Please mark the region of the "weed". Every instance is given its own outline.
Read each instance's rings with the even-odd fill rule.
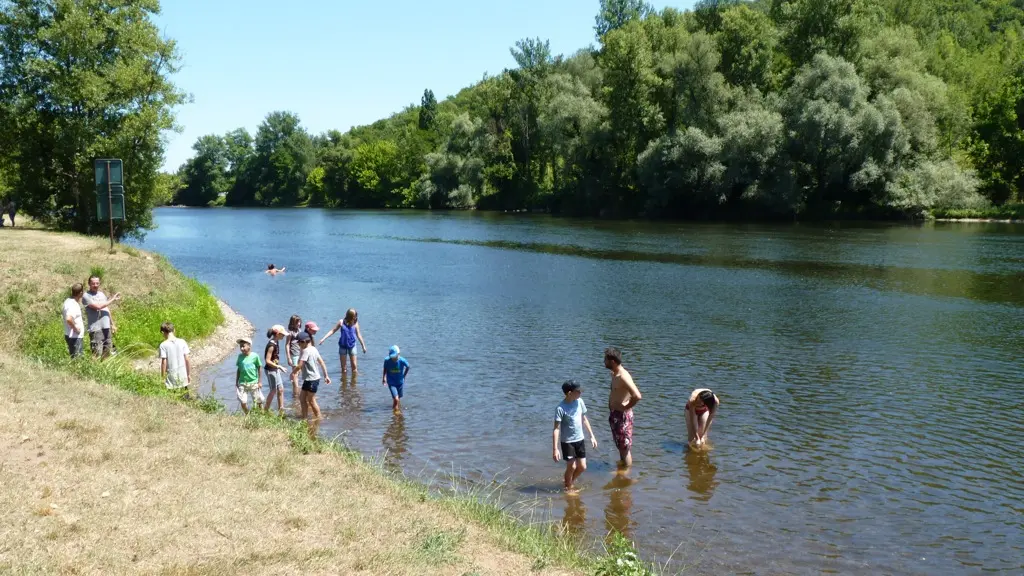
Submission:
[[[595,576],[656,576],[650,566],[639,559],[633,543],[618,532],[614,532],[606,546],[606,554],[597,565],[594,572]]]
[[[434,530],[427,534],[418,546],[417,553],[425,562],[432,565],[441,564],[449,564],[459,561],[455,554],[465,537],[465,530],[456,531]]]
[[[101,266],[91,266],[89,274],[89,278],[95,277],[103,281],[105,273],[105,269]]]
[[[75,272],[75,268],[69,263],[65,262],[61,262],[56,265],[53,270],[57,274],[65,276],[72,276]]]

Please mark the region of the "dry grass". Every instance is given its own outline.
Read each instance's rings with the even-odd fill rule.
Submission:
[[[457,518],[432,502],[422,502],[372,469],[334,453],[299,455],[282,430],[248,429],[243,419],[226,415],[209,415],[170,400],[136,397],[120,390],[44,369],[23,358],[4,355],[1,380],[11,402],[0,414],[0,573],[126,574],[135,573],[178,575],[223,574],[530,574],[533,558],[501,551],[487,531]]]

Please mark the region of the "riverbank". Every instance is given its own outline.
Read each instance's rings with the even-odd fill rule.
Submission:
[[[12,529],[0,551],[0,572],[37,573],[285,574],[296,573],[438,574],[576,574],[616,563],[582,554],[575,542],[541,528],[529,528],[472,495],[438,496],[420,486],[389,475],[341,446],[311,437],[303,424],[258,414],[247,417],[228,415],[216,401],[183,402],[165,391],[155,373],[136,370],[130,357],[146,357],[159,342],[159,322],[174,320],[180,334],[213,357],[234,348],[235,331],[253,331],[235,313],[221,308],[204,286],[177,273],[164,259],[126,246],[109,253],[105,240],[26,229],[0,235],[1,321],[14,328],[0,335],[0,379],[9,408],[0,413],[0,523]],[[108,362],[67,361],[57,312],[70,284],[91,274],[102,275],[105,292],[121,291],[125,301],[116,310],[120,355]]]

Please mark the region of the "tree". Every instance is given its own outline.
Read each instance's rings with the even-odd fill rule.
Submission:
[[[97,222],[92,160],[99,157],[116,157],[124,160],[127,219],[116,226],[117,236],[140,236],[152,226],[152,208],[158,172],[163,156],[162,132],[173,126],[173,109],[185,100],[185,96],[169,79],[177,69],[179,58],[174,42],[162,37],[152,19],[160,11],[157,0],[83,0],[72,2],[52,2],[41,0],[12,0],[0,3],[0,105],[9,154],[16,158],[21,206],[26,213],[48,225],[88,233],[107,233],[107,224]]]
[[[426,89],[421,99],[421,105],[419,111],[419,120],[418,125],[421,130],[429,130],[433,128],[437,112],[437,102],[432,90]]]
[[[653,99],[659,80],[654,71],[650,43],[639,23],[632,23],[624,27],[613,30],[605,36],[601,59],[605,72],[604,102],[609,112],[610,146],[606,153],[610,156],[608,197],[601,201],[605,208],[621,214],[637,213],[643,206],[636,184],[636,164],[638,155],[662,129],[663,118]]]
[[[229,191],[227,147],[224,139],[214,135],[200,137],[193,146],[196,155],[185,163],[181,170],[182,186],[175,197],[175,203],[187,206],[208,206]]]
[[[716,208],[726,200],[722,192],[721,181],[726,169],[720,160],[722,144],[721,139],[708,135],[700,129],[691,127],[670,136],[664,136],[651,143],[639,158],[640,178],[648,192],[646,207],[647,214],[656,217],[677,217],[704,214]]]
[[[254,142],[253,156],[243,161],[242,171],[237,174],[235,185],[227,200],[230,205],[260,204],[266,206],[294,206],[305,201],[305,185],[309,172],[314,168],[315,154],[311,138],[301,126],[298,116],[289,112],[271,112],[259,127]],[[237,146],[238,153],[243,155],[244,146]],[[238,133],[239,140],[244,141],[245,136]]]
[[[778,32],[770,18],[766,14],[752,9],[746,5],[739,5],[724,11],[721,15],[721,21],[715,38],[721,55],[721,71],[727,81],[733,85],[743,87],[754,87],[763,92],[775,91],[777,70],[780,65],[776,56],[778,45]]]
[[[653,12],[652,7],[641,0],[601,0],[599,12],[595,17],[595,30],[596,36],[600,40],[611,31],[621,28],[631,21],[635,21],[645,17]]]

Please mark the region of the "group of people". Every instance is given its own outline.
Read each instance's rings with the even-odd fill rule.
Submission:
[[[94,356],[105,358],[115,353],[113,336],[117,329],[111,309],[121,298],[120,294],[115,294],[109,298],[101,291],[101,279],[95,275],[87,279],[88,291],[79,283],[74,284],[70,291],[70,297],[65,300],[62,306],[62,315],[65,325],[64,329],[65,339],[70,357],[76,358],[82,355],[84,335],[88,331],[91,351]],[[85,305],[85,318],[82,310]]]
[[[255,407],[270,411],[276,398],[279,414],[284,412],[284,381],[288,378],[299,401],[302,418],[321,419],[321,411],[316,398],[320,384],[332,384],[327,365],[317,348],[338,332],[340,368],[343,379],[350,368],[354,376],[358,369],[358,348],[367,353],[356,310],[350,309],[318,342],[313,338],[321,330],[314,321],[303,322],[300,316],[293,315],[286,326],[275,324],[266,332],[267,340],[262,356],[253,352],[251,338],[243,337],[237,340],[240,352],[236,360],[235,389],[243,413]],[[121,300],[120,293],[108,298],[101,290],[101,279],[94,276],[88,279],[88,291],[80,283],[71,286],[71,297],[64,301],[65,339],[72,359],[82,355],[84,333],[88,331],[92,355],[101,359],[115,353],[113,338],[116,328],[111,307]],[[596,450],[598,444],[588,419],[581,386],[574,380],[562,383],[563,401],[556,407],[552,437],[552,457],[555,462],[565,460],[564,487],[568,494],[576,493],[576,481],[586,469],[586,435],[590,436],[590,446]],[[621,353],[616,347],[604,350],[604,366],[612,373],[608,403],[611,434],[618,453],[620,468],[627,469],[632,465],[633,428],[633,409],[642,399],[641,392],[622,363]],[[175,336],[173,323],[165,322],[160,327],[164,340],[158,348],[161,376],[168,389],[189,389],[192,375],[188,343]],[[702,450],[707,444],[708,434],[721,402],[710,389],[700,388],[691,393],[684,407],[689,447]],[[395,344],[383,363],[381,383],[389,388],[395,412],[399,412],[410,365]],[[263,395],[263,373],[269,388],[267,396]],[[83,320],[81,305],[85,306],[87,324]],[[281,362],[282,342],[285,361]]]
[[[586,446],[584,430],[590,437],[590,445],[596,450],[598,443],[588,419],[586,405],[582,399],[582,388],[576,381],[570,380],[562,384],[564,399],[556,408],[552,436],[552,458],[556,462],[564,459],[566,466],[563,479],[566,493],[577,494],[575,483],[586,468]],[[632,464],[633,428],[633,408],[642,399],[642,395],[629,373],[622,365],[621,351],[611,346],[604,351],[604,365],[611,373],[611,382],[608,405],[609,411],[609,424],[614,444],[619,453],[619,467],[627,470]],[[688,435],[688,444],[694,449],[700,449],[706,446],[710,428],[720,404],[718,397],[710,390],[702,388],[692,392],[685,406],[685,417]]]
[[[317,342],[314,337],[321,330],[313,320],[303,323],[300,316],[292,315],[286,328],[278,323],[267,331],[267,342],[262,357],[252,351],[252,340],[246,337],[237,339],[240,351],[236,361],[236,393],[243,411],[247,413],[251,405],[270,410],[276,397],[279,414],[283,412],[283,392],[286,375],[290,380],[295,394],[299,401],[302,418],[312,417],[315,421],[321,419],[321,411],[316,398],[321,383],[332,384],[327,367],[318,349],[329,338],[338,332],[340,368],[343,379],[350,367],[354,376],[358,371],[358,346],[365,355],[367,350],[358,321],[358,311],[349,308],[343,318]],[[384,361],[381,382],[388,387],[392,397],[394,411],[400,411],[401,400],[404,396],[404,384],[410,368],[408,361],[401,355],[400,347],[395,345],[390,347],[388,355]],[[269,390],[267,397],[263,396],[262,373],[266,374]],[[284,346],[286,367],[281,362],[282,340]]]

